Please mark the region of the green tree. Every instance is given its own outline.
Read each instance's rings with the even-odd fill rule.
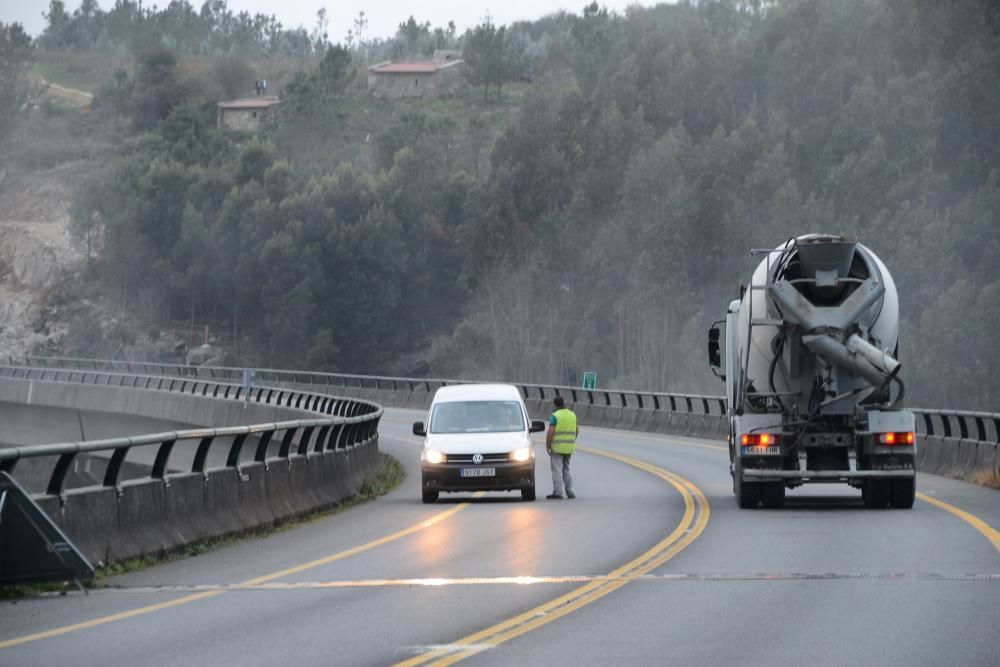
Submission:
[[[122,118],[128,115],[131,107],[134,82],[129,77],[126,69],[119,67],[114,72],[111,79],[100,86],[95,97],[95,107],[109,112],[116,118]]]
[[[324,57],[320,62],[315,74],[318,85],[325,94],[334,96],[343,95],[355,76],[355,71],[352,65],[350,51],[339,43],[327,47]]]
[[[217,59],[212,66],[211,76],[224,99],[231,99],[251,94],[255,77],[254,69],[245,57],[234,54],[230,54]]]
[[[71,17],[66,11],[64,0],[50,0],[48,12],[42,12],[46,22],[46,27],[40,39],[46,48],[56,50],[63,49],[72,44],[73,38],[71,34]]]
[[[138,130],[148,130],[154,127],[170,113],[180,100],[181,93],[176,74],[177,62],[173,52],[161,46],[155,46],[145,51],[139,56],[133,96],[133,122]]]
[[[6,24],[0,23],[0,146],[4,143],[10,133],[27,97],[27,89],[25,74],[33,56],[33,45],[30,37],[25,33],[20,23]]]
[[[313,48],[315,52],[322,52],[328,45],[328,29],[329,21],[327,15],[327,11],[325,7],[321,7],[317,12],[317,17],[316,24],[310,36],[312,41]]]
[[[463,56],[466,80],[474,86],[483,85],[484,101],[488,101],[490,85],[494,87],[500,100],[502,86],[506,83],[517,79],[524,73],[526,58],[523,40],[509,32],[505,26],[498,28],[493,22],[488,14],[482,22],[466,33],[463,43]]]
[[[405,54],[409,56],[421,55],[421,41],[430,35],[431,27],[429,22],[420,23],[411,15],[406,21],[399,24],[397,31],[397,37],[401,38],[405,45]]]
[[[497,28],[488,14],[477,26],[467,33],[463,42],[463,55],[465,78],[473,86],[483,86],[483,102],[488,101],[489,86],[494,83],[496,66],[499,50],[497,44]]]
[[[571,30],[574,46],[574,67],[578,84],[583,91],[589,93],[598,79],[599,73],[606,63],[612,39],[613,15],[609,14],[608,9],[595,1],[584,7],[582,16],[574,22]]]

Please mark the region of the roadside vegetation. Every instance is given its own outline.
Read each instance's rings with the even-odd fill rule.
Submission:
[[[409,17],[390,40],[368,40],[364,17],[334,31],[320,14],[313,29],[290,31],[216,3],[199,10],[180,2],[132,14],[133,30],[114,32],[110,12],[92,10],[88,33],[81,13],[54,24],[33,45],[40,64],[63,53],[127,59],[98,85],[91,115],[64,122],[79,149],[55,154],[91,164],[73,203],[73,224],[93,255],[93,275],[143,338],[181,320],[227,332],[235,362],[311,369],[579,383],[582,370],[597,370],[600,384],[658,390],[719,392],[704,360],[704,334],[748,277],[750,247],[772,247],[793,235],[823,230],[860,238],[885,260],[900,287],[902,320],[901,358],[912,404],[995,409],[1000,391],[991,334],[1000,315],[1000,144],[994,140],[1000,111],[1000,8],[989,0],[920,1],[705,0],[610,12],[595,4],[528,22],[496,27],[487,19],[465,35]],[[469,87],[454,98],[434,101],[377,99],[366,96],[366,66],[387,58],[427,58],[436,49],[463,49]],[[217,129],[215,101],[246,93],[266,73],[283,102],[279,120],[255,135]],[[131,343],[69,337],[61,352],[126,354]],[[34,147],[42,129],[15,145],[18,164],[53,163]]]

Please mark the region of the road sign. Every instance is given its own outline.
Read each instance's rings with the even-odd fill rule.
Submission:
[[[583,375],[583,389],[591,390],[596,389],[597,379],[597,373],[594,371],[585,371]]]

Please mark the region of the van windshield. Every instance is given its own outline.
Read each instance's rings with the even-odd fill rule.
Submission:
[[[524,416],[518,401],[468,401],[440,403],[434,407],[431,417],[431,433],[515,432],[525,430]]]

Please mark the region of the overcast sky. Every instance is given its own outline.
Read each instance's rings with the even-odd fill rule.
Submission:
[[[317,9],[326,6],[329,18],[329,36],[332,41],[342,41],[360,11],[365,11],[370,21],[366,37],[387,36],[395,33],[396,27],[412,14],[420,21],[430,21],[433,26],[445,26],[449,20],[454,20],[460,33],[479,22],[488,12],[499,26],[519,20],[532,20],[563,9],[579,14],[588,0],[429,0],[423,3],[407,2],[400,0],[342,0],[338,2],[325,2],[321,0],[228,0],[228,6],[235,12],[246,10],[252,13],[274,14],[286,27],[302,26],[311,29],[315,24]],[[45,22],[41,14],[48,8],[48,0],[0,0],[0,23],[21,22],[29,33],[36,35],[42,31]],[[609,0],[601,3],[611,9],[621,12],[630,4],[656,4],[648,0],[638,3],[633,0]],[[79,7],[80,0],[64,0],[69,12]],[[115,0],[97,0],[104,11],[113,6]],[[147,0],[144,4],[165,6],[170,0]],[[188,0],[197,9],[204,0]]]

